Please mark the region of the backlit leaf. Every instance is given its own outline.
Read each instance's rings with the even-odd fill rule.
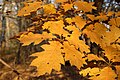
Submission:
[[[23,35],[19,38],[17,39],[22,43],[23,43],[22,47],[23,46],[29,45],[34,42],[35,45],[41,43],[43,40],[55,38],[52,36],[53,35],[45,32],[42,34],[35,34],[31,32],[26,35]]]
[[[49,73],[50,74],[52,70],[53,69],[59,71],[61,70],[61,64],[64,64],[64,60],[62,55],[61,52],[61,48],[62,46],[59,42],[55,41],[51,41],[49,46],[48,44],[42,45],[42,48],[46,51],[40,52],[38,52],[31,55],[32,56],[37,56],[37,58],[36,58],[32,61],[31,66],[36,66],[37,68],[37,72],[38,70],[37,74],[38,76],[43,75],[46,73]]]
[[[29,4],[20,10],[18,12],[17,16],[26,16],[31,14],[31,12],[36,12],[37,10],[37,9],[41,8],[40,4],[41,6],[41,2],[35,2],[31,3],[27,3]]]
[[[73,8],[73,4],[66,4],[62,5],[64,10],[65,10],[65,12],[72,9]]]
[[[69,60],[71,64],[72,65],[76,66],[78,69],[84,64],[86,64],[85,59],[81,57],[85,56],[84,55],[84,54],[75,49],[75,47],[74,46],[69,44],[68,42],[64,42],[63,44],[64,48],[63,49],[63,53],[65,53],[65,61],[68,61]]]
[[[44,23],[43,27],[42,25],[43,29],[48,29],[51,33],[60,35],[69,33],[62,28],[65,26],[62,20],[59,21],[51,21]]]
[[[118,18],[114,18],[110,19],[109,23],[110,25],[114,25],[118,27],[120,26],[120,17],[116,17]]]
[[[91,3],[91,4],[87,2],[83,1],[77,1],[75,2],[74,3],[76,7],[77,5],[78,9],[76,10],[81,10],[85,12],[91,12],[93,8],[94,9],[96,8],[92,6],[94,3]]]
[[[81,29],[85,26],[86,22],[86,21],[79,16],[77,16],[73,18],[73,20],[78,28]]]
[[[81,52],[90,52],[89,47],[89,46],[85,44],[85,42],[79,39],[79,38],[81,34],[79,30],[79,29],[74,26],[67,26],[67,29],[71,31],[73,30],[72,34],[70,36],[66,37],[66,38],[70,44],[74,45],[77,49],[80,48]]]
[[[114,71],[114,69],[113,71],[110,67],[106,67],[102,69],[99,73],[101,75],[91,77],[88,79],[97,80],[115,80],[115,79],[117,76]]]
[[[47,4],[42,6],[44,10],[44,13],[47,14],[52,14],[56,13],[56,10],[54,5],[52,4]]]
[[[88,68],[86,69],[85,69],[79,72],[79,74],[84,75],[82,76],[87,76],[88,73],[90,76],[95,76],[100,73],[100,69],[98,68]]]
[[[117,49],[110,46],[108,46],[104,48],[105,52],[104,50],[105,56],[107,56],[108,59],[114,62],[120,62],[120,50],[117,50]]]

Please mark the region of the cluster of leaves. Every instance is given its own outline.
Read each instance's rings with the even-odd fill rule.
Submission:
[[[120,12],[114,12],[102,13],[104,12],[99,13],[95,13],[93,12],[97,9],[96,8],[91,1],[90,3],[78,0],[56,0],[55,4],[45,4],[45,3],[41,1],[37,1],[31,2],[33,1],[24,2],[25,7],[18,11],[18,16],[23,17],[30,18],[32,21],[32,25],[31,27],[27,29],[27,31],[22,34],[21,34],[19,38],[17,38],[23,45],[21,46],[26,46],[31,44],[32,43],[35,45],[41,44],[41,46],[44,50],[44,51],[33,53],[32,56],[37,56],[37,58],[36,58],[32,61],[31,66],[36,66],[38,71],[37,74],[38,76],[43,75],[46,73],[51,73],[52,70],[60,71],[61,69],[61,64],[65,65],[66,60],[70,62],[71,66],[75,66],[80,70],[79,74],[84,76],[90,76],[87,78],[94,80],[115,80],[115,78],[119,78],[120,79],[120,30]]]

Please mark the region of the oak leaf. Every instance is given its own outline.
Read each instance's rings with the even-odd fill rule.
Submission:
[[[55,14],[56,12],[55,6],[52,4],[47,4],[42,6],[44,10],[44,14]]]
[[[105,13],[99,13],[99,16],[97,16],[96,15],[95,20],[104,21],[108,20],[108,18]]]
[[[118,18],[114,18],[110,19],[109,23],[110,25],[114,25],[118,27],[120,26],[120,17],[116,17]]]
[[[45,50],[42,52],[38,52],[31,55],[32,56],[37,56],[37,58],[36,58],[31,62],[31,66],[36,66],[37,68],[37,72],[38,70],[37,74],[38,76],[43,75],[46,73],[49,73],[50,74],[52,70],[53,69],[57,71],[60,71],[61,69],[61,64],[65,64],[64,61],[63,57],[61,53],[61,48],[62,46],[60,42],[56,41],[52,41],[48,42],[51,44],[49,44],[42,45],[42,48]]]
[[[87,76],[88,73],[90,76],[95,76],[100,73],[100,69],[98,68],[88,68],[86,69],[85,69],[79,72],[79,74],[84,75],[82,76]]]
[[[67,37],[66,38],[70,44],[75,46],[77,50],[79,47],[81,52],[86,52],[86,53],[90,52],[89,47],[89,46],[85,44],[85,42],[79,39],[79,38],[81,34],[81,33],[78,28],[77,28],[74,26],[67,26],[67,29],[71,31],[73,31],[71,35]]]
[[[115,12],[111,11],[110,10],[107,14],[107,16],[111,16],[115,14]]]
[[[23,43],[22,47],[23,46],[29,45],[34,42],[35,45],[40,43],[44,40],[49,39],[51,39],[55,37],[51,35],[53,34],[51,34],[44,32],[41,34],[35,34],[31,32],[30,31],[27,35],[25,34],[26,35],[21,35],[21,37],[20,38],[16,38],[22,43]]]
[[[110,46],[105,47],[102,49],[106,50],[104,52],[106,57],[107,55],[107,58],[111,61],[116,62],[120,62],[120,50],[117,50],[117,49]]]
[[[84,58],[81,58],[85,55],[74,48],[76,47],[74,47],[74,46],[69,44],[68,42],[64,42],[63,45],[64,46],[63,49],[63,53],[65,53],[65,61],[68,61],[69,60],[71,65],[73,65],[77,67],[79,70],[80,66],[81,68],[83,64],[87,64],[86,63]]]
[[[55,0],[56,3],[63,3],[69,1],[67,0]]]
[[[65,27],[64,22],[61,20],[57,21],[53,21],[45,22],[42,27],[44,29],[48,29],[51,33],[61,35],[63,34],[64,35],[68,34],[68,32],[64,30],[63,26],[64,27]]]
[[[86,29],[82,32],[88,36],[89,39],[90,37],[91,42],[95,42],[97,44],[104,45],[102,41],[101,35],[98,34],[100,33],[93,32],[95,31],[88,29]]]
[[[86,20],[82,19],[80,16],[76,16],[72,18],[78,28],[81,29],[86,25]]]
[[[115,79],[117,76],[114,71],[114,69],[113,71],[110,67],[106,67],[102,69],[101,69],[99,73],[99,76],[97,76],[97,75],[89,78],[89,79],[96,80],[115,80]]]
[[[115,66],[116,70],[117,70],[118,80],[120,79],[120,66]]]
[[[117,17],[120,17],[120,11],[119,11],[115,13],[116,18]]]
[[[88,54],[87,57],[88,61],[97,60],[95,61],[102,60],[104,61],[105,60],[101,57],[96,56],[98,55],[92,54]]]
[[[93,6],[91,6],[95,3],[90,3],[83,1],[78,1],[74,2],[74,5],[78,7],[77,10],[81,10],[85,12],[91,12],[93,8],[94,9],[97,9]]]
[[[120,36],[120,29],[117,27],[113,25],[114,26],[110,26],[110,31],[105,33],[103,38],[103,42],[108,46],[112,45],[110,44],[116,41]]]
[[[95,16],[91,14],[87,14],[87,17],[93,21],[95,20]]]
[[[18,12],[17,16],[27,16],[31,14],[31,12],[36,12],[37,10],[37,9],[41,8],[40,4],[41,6],[41,2],[34,2],[32,3],[28,3],[28,5],[24,7],[20,10]]]
[[[65,21],[70,24],[72,24],[73,21],[72,18],[65,18]]]
[[[72,9],[73,8],[73,4],[69,4],[67,3],[63,5],[62,6],[65,11],[65,12]]]

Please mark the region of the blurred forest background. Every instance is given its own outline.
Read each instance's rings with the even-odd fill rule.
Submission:
[[[20,46],[22,45],[18,41],[14,39],[14,36],[16,36],[20,34],[20,32],[22,32],[26,31],[29,25],[31,25],[31,20],[29,19],[24,18],[26,17],[18,17],[17,14],[18,10],[20,10],[24,5],[21,3],[24,1],[28,1],[26,0],[0,0],[0,59],[4,60],[7,64],[11,65],[16,68],[17,67],[15,66],[20,67],[16,65],[22,64],[25,66],[22,66],[28,68],[27,65],[31,63],[27,61],[30,61],[29,55],[34,52],[38,51],[38,50],[37,46],[34,46],[34,47],[30,45],[31,46]],[[95,2],[94,6],[95,5],[98,9],[97,10],[97,12],[101,12],[102,11],[106,13],[109,11],[120,11],[120,0],[82,0],[84,1],[91,2]],[[0,61],[0,80],[4,80],[3,77],[8,76],[5,74],[10,74],[8,73],[3,72],[5,71],[1,71],[6,69],[2,63]],[[55,1],[53,0],[44,0],[45,3],[53,3],[53,5]],[[8,80],[12,80],[12,78],[7,78],[9,79]],[[7,80],[6,78],[5,80],[6,80]]]

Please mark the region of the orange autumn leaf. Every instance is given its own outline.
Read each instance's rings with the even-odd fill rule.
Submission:
[[[87,14],[87,17],[93,21],[95,20],[95,16],[90,14]]]
[[[109,23],[110,25],[114,25],[118,27],[120,26],[120,17],[116,17],[118,18],[114,18],[110,19]]]
[[[104,21],[108,20],[108,16],[107,18],[106,14],[102,13],[99,13],[99,16],[95,17],[95,20]]]
[[[18,16],[27,16],[31,14],[31,12],[36,12],[37,10],[37,9],[41,8],[40,4],[41,6],[41,2],[34,2],[32,3],[27,3],[29,4],[25,6],[25,7],[18,11],[17,17]]]
[[[47,4],[42,6],[44,10],[44,14],[55,14],[56,12],[55,6],[52,4]]]
[[[73,8],[73,4],[66,4],[62,5],[62,6],[65,11],[65,12],[72,9]]]
[[[86,63],[84,58],[81,58],[85,55],[83,54],[77,50],[76,50],[74,46],[69,44],[68,42],[64,42],[63,45],[64,46],[63,49],[63,53],[65,53],[65,61],[68,61],[69,60],[72,66],[73,65],[75,66],[79,69],[83,64],[87,64]]]
[[[79,37],[81,34],[79,30],[79,29],[74,26],[67,26],[66,30],[67,28],[69,31],[73,31],[71,35],[66,37],[66,38],[70,44],[75,46],[78,50],[79,47],[81,52],[86,52],[86,53],[90,52],[89,47],[89,46],[85,44],[85,42],[79,39]]]
[[[66,18],[65,21],[70,24],[72,24],[73,21],[72,18]]]
[[[81,10],[85,12],[91,12],[93,8],[94,9],[96,8],[93,6],[91,6],[95,3],[90,3],[83,1],[77,1],[73,3],[75,4],[73,5],[77,6],[77,10]]]
[[[111,31],[105,33],[104,37],[103,38],[104,43],[108,46],[112,43],[116,41],[120,36],[120,29],[114,25],[115,26],[110,26],[110,29]]]
[[[102,60],[104,61],[104,59],[100,57],[99,57],[96,55],[92,54],[88,54],[87,57],[88,61],[97,60],[95,61]]]
[[[48,29],[51,33],[60,35],[65,34],[65,35],[69,33],[63,29],[65,28],[62,28],[65,26],[62,20],[58,21],[51,21],[44,23],[43,27],[42,25],[43,29]]]
[[[69,1],[67,0],[55,0],[56,3],[63,3]]]
[[[73,19],[73,20],[78,28],[81,29],[85,26],[86,22],[87,21],[83,19],[79,16],[75,16]]]
[[[107,16],[111,16],[115,14],[115,12],[111,11],[110,10],[107,14]]]
[[[30,56],[37,56],[37,58],[36,58],[32,61],[31,66],[36,66],[37,68],[37,72],[38,70],[37,75],[39,76],[40,75],[44,75],[45,73],[49,73],[50,74],[52,70],[53,69],[59,71],[61,70],[61,64],[65,64],[64,61],[63,57],[61,53],[61,48],[62,46],[59,42],[55,41],[51,41],[49,46],[47,43],[46,45],[42,45],[42,47],[45,51],[35,53]]]
[[[119,62],[120,60],[120,50],[117,50],[117,49],[110,46],[106,46],[108,47],[104,47],[105,52],[104,50],[105,56],[107,56],[108,59],[114,62]]]
[[[106,68],[101,69],[98,76],[97,75],[95,76],[90,77],[89,79],[96,80],[115,80],[115,79],[117,76],[114,71],[115,70],[111,70],[113,69],[109,67],[104,67]]]
[[[116,18],[117,17],[120,17],[120,11],[119,11],[115,13]]]
[[[87,76],[88,73],[90,76],[95,76],[100,73],[100,69],[98,68],[88,68],[86,69],[85,69],[79,72],[79,74],[84,75],[82,76]]]
[[[22,43],[23,43],[22,47],[23,46],[29,45],[34,42],[35,46],[36,45],[42,42],[43,40],[55,38],[52,36],[53,35],[45,32],[41,34],[35,34],[31,32],[26,35],[23,34],[20,38],[17,39]]]
[[[117,71],[116,70],[118,77],[119,80],[120,78],[120,66],[115,66],[115,67]]]

